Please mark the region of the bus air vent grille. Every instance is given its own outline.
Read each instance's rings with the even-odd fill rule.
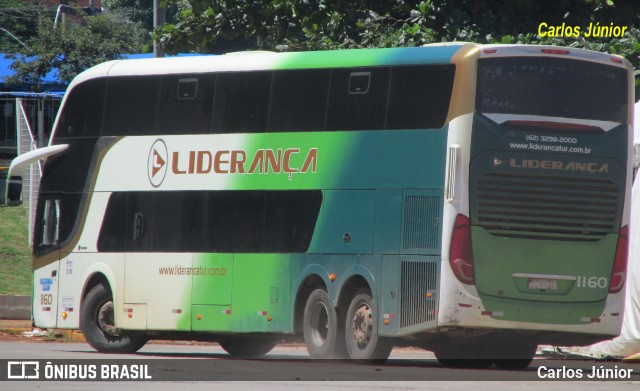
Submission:
[[[422,324],[426,322],[434,321],[436,316],[436,300],[435,295],[429,295],[429,293],[435,292],[437,288],[437,262],[401,262],[401,284],[400,307],[400,327],[404,328]]]
[[[403,229],[402,242],[404,250],[421,249],[434,249],[438,247],[440,234],[439,225],[439,213],[440,197],[436,196],[417,196],[405,196],[404,201]]]
[[[507,237],[548,240],[579,241],[587,242],[599,240],[609,233],[616,232],[616,221],[619,195],[617,186],[612,181],[600,179],[539,175],[530,175],[499,173],[484,174],[477,182],[476,206],[477,220],[474,224],[480,225],[493,235]]]

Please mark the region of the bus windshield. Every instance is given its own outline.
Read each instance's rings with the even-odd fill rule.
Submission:
[[[476,105],[478,112],[489,113],[517,114],[610,121],[623,123],[627,121],[627,73],[625,69],[587,61],[552,58],[523,57],[501,58],[480,59],[478,65],[478,79]]]

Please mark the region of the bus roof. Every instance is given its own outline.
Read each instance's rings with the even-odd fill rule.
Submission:
[[[108,76],[123,76],[200,73],[234,71],[323,68],[331,68],[369,66],[383,66],[425,64],[443,64],[450,63],[453,56],[460,48],[466,45],[474,45],[467,43],[455,43],[453,44],[436,44],[423,47],[338,50],[324,51],[275,53],[271,52],[239,52],[222,55],[210,56],[160,58],[110,61],[91,68],[78,76],[72,85],[89,79]]]
[[[455,54],[463,47],[475,47],[481,49],[479,57],[524,56],[564,56],[622,67],[631,67],[630,63],[622,57],[583,49],[536,45],[482,45],[471,43],[454,42],[433,44],[417,47],[366,49],[331,50],[304,52],[289,52],[281,53],[261,51],[236,52],[223,55],[207,55],[188,57],[150,58],[109,61],[93,67],[77,76],[68,88],[89,79],[114,76],[133,76],[175,74],[192,74],[218,72],[326,68],[411,65],[424,64],[450,64]]]

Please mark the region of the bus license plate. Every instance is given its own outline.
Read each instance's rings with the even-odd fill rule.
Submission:
[[[557,290],[557,280],[552,279],[530,278],[528,281],[528,285],[529,289],[542,290]]]

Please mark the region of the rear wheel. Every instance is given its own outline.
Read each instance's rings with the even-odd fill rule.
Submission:
[[[238,358],[253,358],[263,356],[272,350],[278,342],[278,338],[271,336],[246,336],[234,335],[222,337],[218,341],[219,345],[228,353],[233,357]]]
[[[303,318],[303,331],[305,343],[310,356],[315,359],[342,358],[346,357],[346,347],[344,337],[343,328],[339,326],[338,313],[331,303],[327,292],[322,288],[317,288],[310,294],[305,307]]]
[[[137,351],[147,342],[147,338],[144,333],[132,331],[121,330],[115,326],[114,309],[112,294],[109,288],[104,284],[98,284],[92,288],[83,301],[81,307],[80,326],[84,336],[88,343],[95,349],[100,352],[109,353],[129,353]]]
[[[304,309],[303,325],[304,341],[311,358],[346,358],[347,350],[344,339],[344,329],[339,326],[338,313],[329,299],[329,294],[324,289],[319,287],[314,290],[311,294]]]
[[[346,315],[345,334],[345,339],[347,348],[350,358],[355,360],[376,361],[386,360],[390,354],[393,346],[390,340],[379,336],[377,325],[378,311],[369,289],[364,288],[357,291],[353,297],[350,304]]]

